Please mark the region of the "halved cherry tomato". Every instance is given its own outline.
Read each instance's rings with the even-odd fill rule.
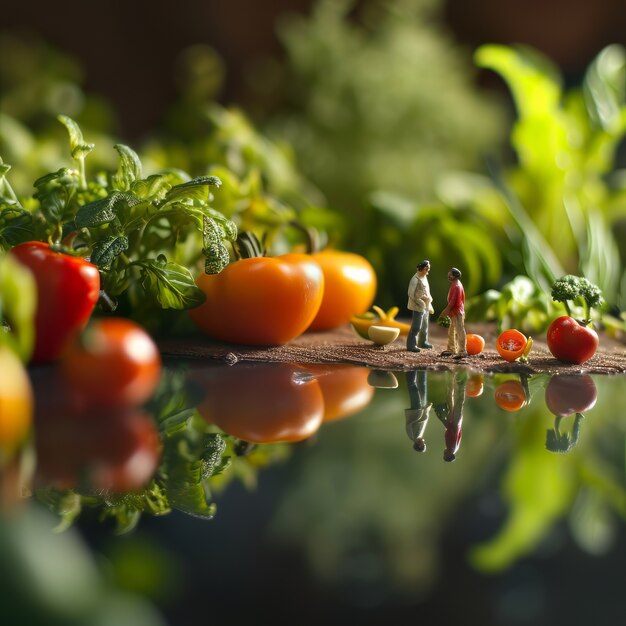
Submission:
[[[95,321],[87,328],[80,338],[76,338],[69,346],[61,362],[61,368],[66,379],[75,391],[82,394],[94,405],[112,407],[140,405],[152,396],[159,382],[161,371],[161,360],[159,352],[152,338],[142,327],[128,319],[120,318],[104,318]]]
[[[9,253],[32,271],[37,287],[37,306],[35,320],[35,345],[31,361],[35,363],[49,362],[59,357],[67,344],[86,324],[98,300],[100,287],[99,271],[96,266],[79,257],[72,256],[55,251],[47,244],[39,241],[32,241],[16,245]]]
[[[509,380],[500,384],[495,390],[494,398],[497,405],[504,410],[511,412],[516,412],[525,406],[528,400],[526,392],[523,385],[518,380]]]
[[[67,412],[51,411],[38,418],[35,433],[37,463],[35,480],[38,487],[51,486],[61,489],[79,488],[88,492],[110,492],[119,493],[137,490],[147,484],[157,469],[161,451],[160,439],[153,419],[146,413],[137,409],[126,409],[104,413],[94,412],[92,408],[88,414],[74,413],[71,409]]]
[[[29,378],[18,357],[6,347],[0,345],[0,458],[4,456],[10,457],[25,439],[31,427],[33,411],[33,394]]]
[[[510,362],[514,361],[523,355],[529,341],[523,333],[515,329],[510,329],[501,333],[496,340],[496,348],[501,357]]]
[[[469,355],[475,355],[480,354],[484,350],[485,342],[484,338],[478,334],[468,333],[466,336],[466,350]]]
[[[277,257],[257,257],[242,259],[231,263],[219,274],[201,274],[195,282],[206,295],[206,301],[201,305],[189,311],[192,320],[208,336],[221,341],[243,344],[268,346],[284,344],[298,336],[308,328],[318,311],[322,300],[324,289],[324,279],[321,268],[310,255],[296,254],[288,254]]]
[[[324,294],[321,305],[309,328],[310,330],[319,331],[338,327],[347,324],[352,316],[365,313],[373,303],[376,292],[377,282],[375,271],[369,261],[360,255],[353,253],[334,250],[324,250],[311,256],[321,266],[324,276]]]
[[[320,386],[324,401],[324,414],[323,421],[327,422],[336,420],[353,415],[364,409],[370,402],[374,395],[374,389],[368,382],[368,377],[370,370],[364,367],[345,364],[327,365],[315,365],[307,364],[304,368],[314,375]]]
[[[204,398],[198,406],[198,411],[209,422],[215,424],[229,434],[251,443],[266,443],[304,440],[314,434],[321,425],[324,414],[324,400],[319,383],[312,374],[297,366],[280,364],[243,364],[192,371],[189,375],[191,380],[200,385],[204,392]]]

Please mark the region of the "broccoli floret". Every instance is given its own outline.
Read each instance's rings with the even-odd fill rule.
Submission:
[[[595,284],[591,283],[588,279],[572,275],[566,275],[556,281],[552,287],[551,293],[553,301],[562,302],[566,308],[567,314],[571,316],[570,302],[582,305],[585,313],[586,323],[590,320],[590,309],[593,307],[600,307],[604,302],[601,290]]]

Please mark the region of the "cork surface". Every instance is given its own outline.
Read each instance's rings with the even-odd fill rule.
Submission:
[[[430,339],[434,349],[413,353],[406,350],[405,337],[400,337],[394,342],[382,348],[358,337],[349,326],[328,332],[306,333],[285,345],[265,348],[221,343],[202,337],[167,339],[159,343],[163,357],[212,360],[232,364],[242,361],[257,362],[326,363],[348,363],[361,365],[377,369],[399,371],[425,368],[435,370],[453,369],[461,365],[486,372],[516,372],[520,373],[557,372],[614,374],[626,372],[626,345],[600,334],[600,346],[594,357],[582,365],[568,364],[557,361],[550,353],[543,337],[533,337],[534,344],[528,363],[509,363],[502,359],[495,349],[495,327],[486,325],[475,326],[467,325],[466,332],[474,332],[483,336],[487,344],[482,354],[459,359],[439,355],[446,345],[447,331],[431,323]]]

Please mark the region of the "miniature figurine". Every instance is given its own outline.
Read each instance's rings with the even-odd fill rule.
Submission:
[[[412,321],[410,329],[407,335],[407,350],[413,352],[419,352],[420,348],[431,349],[433,345],[428,342],[428,314],[434,312],[427,276],[430,270],[430,261],[424,260],[417,265],[415,274],[410,281],[408,289],[408,309],[412,311]]]
[[[448,329],[448,341],[446,350],[442,351],[440,356],[449,356],[454,355],[455,358],[462,358],[467,356],[466,345],[466,334],[464,324],[464,317],[465,313],[464,308],[465,295],[463,286],[460,280],[461,274],[459,269],[452,267],[448,273],[448,280],[450,283],[450,287],[447,298],[447,305],[438,318],[442,319],[447,317],[451,320]]]
[[[427,389],[426,370],[414,370],[406,372],[406,378],[410,401],[410,408],[405,409],[406,431],[409,438],[413,443],[414,450],[421,452],[426,451],[426,443],[424,438],[424,434],[429,417],[432,404],[427,401]]]
[[[465,372],[457,371],[454,375],[452,383],[448,389],[447,403],[441,403],[434,406],[436,414],[445,427],[444,442],[445,440],[445,448],[443,454],[444,461],[451,462],[455,460],[461,442],[463,413],[467,376]]]

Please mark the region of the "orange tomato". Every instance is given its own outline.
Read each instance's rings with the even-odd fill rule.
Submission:
[[[204,389],[204,398],[198,406],[198,411],[207,421],[216,425],[227,433],[250,443],[265,443],[298,441],[306,439],[315,433],[321,425],[324,414],[324,400],[319,383],[310,372],[293,365],[279,363],[267,364],[244,364],[216,367],[190,373],[190,379]]]
[[[161,361],[159,352],[154,342],[148,333],[136,323],[124,318],[103,318],[93,322],[82,335],[71,344],[61,361],[61,366],[64,376],[74,391],[84,396],[93,405],[111,407],[139,405],[148,400],[154,392],[159,382],[161,371]]]
[[[526,405],[527,401],[526,391],[520,382],[516,380],[509,380],[500,384],[495,390],[495,401],[498,406],[504,410],[511,412],[516,412]]]
[[[314,375],[320,386],[324,401],[324,414],[323,421],[327,422],[336,420],[353,415],[364,409],[372,400],[375,390],[368,382],[368,377],[370,370],[364,367],[345,364],[335,365],[309,365],[303,366]]]
[[[373,303],[376,292],[377,282],[375,271],[367,259],[357,254],[333,250],[325,250],[311,255],[320,266],[324,275],[324,294],[321,305],[309,328],[311,330],[320,331],[338,327],[347,324],[352,316],[364,314]]]
[[[310,255],[296,254],[288,254],[277,257],[257,257],[238,260],[230,264],[219,274],[201,274],[195,282],[206,295],[206,301],[201,305],[189,311],[192,320],[208,336],[221,341],[243,344],[267,346],[283,344],[298,336],[308,328],[318,311],[322,300],[324,289],[324,279],[321,268]]]
[[[29,378],[18,357],[6,347],[0,345],[0,456],[11,456],[24,441],[29,432],[31,426],[33,413],[33,394]]]
[[[483,350],[485,345],[485,341],[483,337],[477,334],[470,333],[466,335],[466,350],[469,355],[475,355],[480,354]]]
[[[509,329],[500,334],[496,341],[496,348],[501,357],[510,362],[512,362],[522,356],[527,346],[528,340],[524,334],[515,329]]]

